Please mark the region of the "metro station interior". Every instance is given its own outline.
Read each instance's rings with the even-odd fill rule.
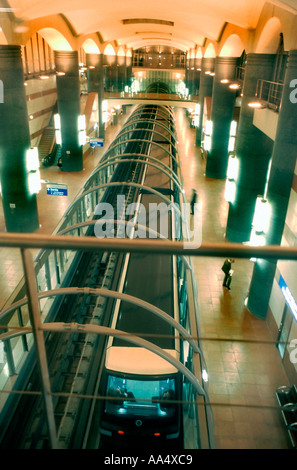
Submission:
[[[73,1],[0,0],[0,342],[0,449],[135,449],[135,438],[154,449],[297,449],[297,79],[297,0],[192,0],[133,1]],[[111,397],[106,385],[111,383],[125,389],[125,398]],[[222,266],[226,259],[232,259],[230,283],[226,288]],[[182,211],[190,208],[194,189],[198,197],[192,214]],[[174,389],[173,406],[160,398]],[[127,399],[127,386],[133,387],[133,401]],[[148,212],[159,203],[157,213]]]

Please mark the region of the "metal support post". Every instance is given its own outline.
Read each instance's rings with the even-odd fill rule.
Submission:
[[[21,249],[21,254],[27,286],[27,291],[29,312],[30,320],[32,325],[38,363],[40,371],[41,385],[44,402],[49,435],[51,449],[57,449],[57,442],[56,429],[54,417],[54,412],[51,394],[50,382],[47,362],[44,337],[44,333],[41,327],[41,318],[37,293],[37,288],[36,283],[34,266],[32,254],[29,249]]]

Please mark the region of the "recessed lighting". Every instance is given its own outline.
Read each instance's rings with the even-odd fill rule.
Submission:
[[[230,87],[228,88],[233,89],[239,89],[240,87],[240,85],[236,83],[234,83],[228,86]]]
[[[263,104],[259,101],[256,101],[248,103],[248,106],[252,108],[259,108],[263,107]]]

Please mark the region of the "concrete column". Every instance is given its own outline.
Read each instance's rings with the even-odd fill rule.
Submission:
[[[236,192],[235,201],[229,204],[229,209],[226,233],[226,237],[229,241],[236,242],[245,242],[250,239],[251,227],[257,195],[262,194],[265,186],[268,167],[272,152],[273,145],[273,141],[253,125],[254,110],[247,105],[255,99],[258,79],[271,80],[273,74],[275,55],[269,54],[256,54],[252,53],[247,55],[247,61],[244,78],[242,102],[237,134],[237,139],[235,151],[236,156],[239,162],[238,177],[236,183]]]
[[[214,68],[215,58],[202,58],[201,65],[200,81],[199,92],[200,114],[199,125],[196,130],[196,145],[201,147],[201,143],[203,136],[202,129],[203,123],[204,103],[205,97],[212,97],[213,80],[213,76],[205,73],[206,72],[213,72]]]
[[[79,76],[78,51],[54,51],[55,62],[57,73],[57,82],[58,110],[61,122],[62,150],[62,170],[68,172],[82,171],[83,167],[83,150],[81,145],[79,145],[78,118],[81,113],[80,108],[80,91]]]
[[[88,68],[88,84],[89,90],[98,94],[98,137],[105,139],[105,125],[103,121],[103,111],[104,89],[104,78],[103,59],[102,54],[86,54],[86,64]]]
[[[125,85],[130,87],[132,83],[132,57],[128,56],[126,56],[126,64],[127,72],[126,81]]]
[[[234,113],[234,108],[236,96],[236,90],[230,89],[228,83],[221,83],[221,79],[232,80],[235,78],[236,67],[238,62],[238,58],[228,57],[217,57],[215,60],[215,75],[213,80],[212,101],[211,115],[212,127],[211,150],[208,152],[206,170],[206,176],[212,178],[224,179],[226,177],[229,153],[228,149],[230,133],[230,128]]]
[[[297,75],[297,49],[289,52],[284,81],[283,94],[279,114],[278,123],[272,156],[270,175],[267,191],[267,199],[271,206],[272,211],[270,225],[266,240],[266,245],[280,245],[284,229],[289,200],[293,181],[297,152],[297,135],[296,131],[297,113],[297,104],[295,96],[294,88],[297,89],[295,82]],[[254,269],[250,289],[248,304],[248,308],[258,317],[265,318],[267,313],[271,291],[275,274],[276,262],[257,260]]]
[[[29,183],[29,174],[27,164],[27,152],[31,146],[24,78],[21,50],[20,46],[6,45],[0,45],[0,78],[3,92],[0,104],[0,172],[2,201],[7,232],[33,232],[39,228],[36,194],[32,193],[32,188]]]
[[[118,91],[120,92],[124,91],[127,79],[127,74],[126,57],[124,56],[118,56]]]

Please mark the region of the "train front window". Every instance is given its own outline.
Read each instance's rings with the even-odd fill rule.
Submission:
[[[160,417],[168,418],[174,415],[176,408],[176,404],[171,404],[170,400],[176,400],[175,385],[175,379],[153,380],[131,380],[109,375],[107,382],[107,399],[105,403],[105,412],[113,415],[129,417],[144,417],[153,418]]]

